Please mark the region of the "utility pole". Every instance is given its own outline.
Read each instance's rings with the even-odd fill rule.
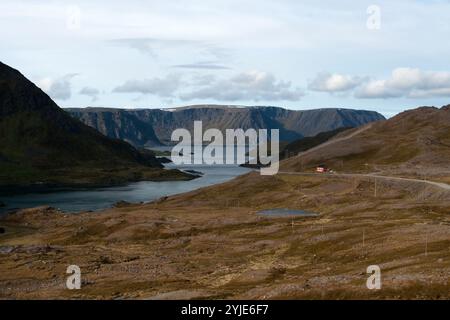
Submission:
[[[378,179],[374,178],[375,180],[374,195],[376,198],[377,196],[377,180]]]
[[[363,248],[365,244],[365,229],[363,229]]]
[[[365,252],[364,248],[365,244],[365,229],[363,229],[363,244],[362,242],[363,255]]]

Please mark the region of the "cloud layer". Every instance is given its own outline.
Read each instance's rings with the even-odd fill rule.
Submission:
[[[158,77],[141,80],[130,80],[115,88],[112,92],[123,93],[138,93],[146,95],[152,95],[165,98],[176,98],[183,101],[198,100],[213,100],[223,102],[250,101],[300,101],[307,93],[299,87],[294,86],[291,82],[277,79],[272,73],[260,71],[248,71],[235,74],[229,77],[219,77],[214,74],[196,74],[188,76],[187,74],[170,74],[162,78]],[[367,76],[356,76],[325,72],[318,73],[315,78],[309,81],[307,87],[309,91],[326,93],[330,94],[348,92],[358,99],[420,98],[445,97],[450,97],[450,72],[442,71],[425,71],[415,68],[395,68],[388,79],[372,79]],[[52,90],[66,88],[68,83],[62,82]],[[88,96],[88,92],[79,92]],[[66,96],[61,91],[59,96]]]
[[[232,68],[219,64],[221,63],[210,61],[201,61],[203,62],[199,62],[187,64],[183,64],[173,65],[172,68],[189,69],[211,70],[229,70]]]
[[[273,74],[259,71],[250,71],[237,74],[227,79],[213,80],[197,89],[180,95],[181,100],[208,99],[213,99],[219,101],[230,101],[232,102],[241,100],[264,101],[298,101],[304,96],[304,92],[299,88],[293,88],[290,81],[277,80]]]
[[[309,82],[308,89],[313,91],[328,92],[330,93],[347,91],[353,89],[364,82],[367,79],[355,76],[336,74],[337,73],[332,74],[325,72],[317,74],[316,78]]]
[[[175,74],[170,74],[165,77],[161,78],[157,77],[149,79],[139,80],[128,80],[123,84],[113,89],[113,92],[120,93],[132,93],[149,94],[161,97],[166,98],[174,97],[175,93],[180,87],[182,82],[180,76]]]
[[[366,76],[355,76],[324,72],[318,74],[313,80],[308,83],[308,89],[313,91],[333,93],[342,92],[352,92],[354,97],[360,99],[378,99],[401,98],[408,98],[412,99],[421,98],[450,97],[450,72],[444,71],[424,71],[417,68],[411,68],[404,67],[394,69],[391,74],[387,79],[371,79]]]
[[[77,74],[71,73],[73,74],[68,74],[56,79],[49,78],[45,78],[41,79],[36,82],[37,86],[39,87],[51,97],[51,98],[59,100],[67,100],[71,98],[72,92],[71,81]]]
[[[141,80],[130,80],[115,88],[112,92],[123,93],[134,93],[149,94],[167,98],[171,98],[175,97],[185,101],[206,99],[220,101],[228,101],[232,102],[241,100],[252,101],[298,101],[303,97],[304,93],[302,89],[293,87],[290,81],[277,80],[273,74],[259,71],[249,71],[236,74],[228,78],[218,78],[214,75],[207,74],[205,75],[192,77],[189,81],[182,80],[182,75],[170,74],[163,78],[156,78]]]
[[[442,71],[425,71],[415,68],[398,68],[393,70],[390,78],[382,80],[374,80],[369,82],[360,88],[355,93],[356,98],[395,98],[400,97],[417,98],[421,98],[446,96],[450,96],[450,72]]]
[[[93,102],[97,101],[99,93],[100,93],[98,89],[91,87],[83,87],[79,92],[80,95],[85,95],[91,98],[92,102]]]
[[[450,4],[448,0],[422,1],[401,0],[395,1],[379,0],[375,3],[381,10],[380,29],[374,30],[367,27],[370,16],[366,10],[373,2],[296,0],[266,1],[217,0],[213,1],[192,0],[187,7],[184,1],[153,1],[131,0],[124,2],[99,0],[95,1],[81,0],[71,3],[50,0],[32,1],[2,0],[0,4],[0,46],[2,61],[16,68],[29,78],[38,79],[51,74],[52,79],[42,79],[41,84],[51,96],[69,106],[85,106],[87,100],[96,99],[93,92],[82,90],[85,86],[109,93],[99,95],[94,106],[134,107],[138,105],[133,99],[139,94],[139,106],[159,106],[166,104],[167,96],[173,96],[171,106],[184,104],[184,99],[201,99],[214,104],[216,95],[222,101],[230,99],[240,104],[248,104],[256,99],[265,103],[271,103],[268,99],[283,101],[283,106],[291,108],[342,106],[354,108],[367,108],[369,99],[379,99],[369,107],[382,112],[394,113],[417,104],[438,105],[448,103],[449,89],[445,79],[449,66],[450,42],[444,41],[449,35]],[[248,70],[261,70],[273,75],[272,89],[263,88],[261,83],[240,83],[233,78]],[[438,72],[420,71],[418,76],[411,72],[407,76],[391,74],[392,70],[402,66]],[[56,78],[74,71],[84,76],[65,81]],[[184,83],[166,81],[169,73],[180,73]],[[400,86],[397,78],[412,79],[417,76],[416,81],[405,87]],[[109,94],[117,85],[119,94]],[[307,89],[305,97],[299,87]],[[444,78],[440,83],[436,84],[437,78]],[[289,88],[282,84],[291,81]],[[321,70],[330,72],[317,75]],[[245,97],[239,102],[236,97]]]
[[[118,46],[128,47],[129,48],[134,49],[145,55],[147,55],[155,59],[163,57],[165,52],[166,53],[170,51],[189,52],[193,52],[198,56],[202,56],[220,60],[228,57],[227,50],[211,42],[207,41],[182,39],[147,38],[141,38],[128,38],[114,39],[107,41],[111,44]]]

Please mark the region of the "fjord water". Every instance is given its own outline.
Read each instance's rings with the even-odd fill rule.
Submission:
[[[54,207],[67,212],[77,212],[91,210],[97,210],[110,207],[115,203],[119,201],[125,201],[135,203],[144,202],[148,202],[162,197],[190,191],[200,188],[228,181],[240,175],[247,173],[252,170],[246,168],[240,167],[236,164],[230,165],[208,165],[204,164],[194,165],[175,165],[171,163],[166,165],[167,168],[177,168],[181,170],[194,170],[204,174],[199,178],[188,181],[164,181],[160,182],[144,181],[129,184],[124,186],[70,191],[63,191],[43,193],[32,193],[6,197],[0,197],[0,201],[4,202],[6,205],[1,211],[5,211],[17,208],[28,208],[46,205]],[[160,150],[167,150],[167,148],[163,148]]]

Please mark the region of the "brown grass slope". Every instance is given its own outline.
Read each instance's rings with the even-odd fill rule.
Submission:
[[[428,107],[423,107],[403,112],[386,121],[376,122],[368,125],[362,129],[352,129],[336,136],[330,141],[336,141],[289,159],[281,163],[281,171],[308,171],[319,163],[323,163],[337,171],[344,172],[378,172],[403,174],[407,176],[419,176],[423,174],[434,176],[445,175],[450,175],[450,107],[446,106],[442,108]],[[357,130],[361,131],[357,134],[345,140],[345,136],[350,136]]]
[[[137,204],[106,210],[100,214],[84,213],[72,215],[45,208],[23,210],[0,221],[6,232],[0,236],[0,298],[149,299],[449,299],[450,243],[449,191],[442,191],[426,184],[403,181],[386,181],[378,185],[380,192],[375,197],[373,181],[365,177],[352,180],[330,175],[298,176],[286,175],[260,176],[256,171],[226,183],[174,196],[148,204]],[[320,213],[318,217],[298,217],[272,218],[260,216],[255,211],[275,207],[302,209]],[[80,265],[83,283],[81,290],[67,290],[65,286],[67,265]],[[374,264],[379,265],[382,271],[382,290],[368,290],[366,267]]]

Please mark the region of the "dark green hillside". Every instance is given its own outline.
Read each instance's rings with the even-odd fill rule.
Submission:
[[[96,184],[105,185],[124,182],[130,180],[175,178],[185,176],[179,173],[163,170],[161,165],[154,156],[140,153],[137,149],[125,142],[109,138],[73,118],[60,108],[42,91],[16,70],[0,62],[0,186],[26,186],[31,184],[72,185],[83,185]]]
[[[349,127],[342,127],[344,128],[339,128],[335,130],[330,131],[322,132],[312,137],[305,137],[291,142],[284,147],[280,153],[280,160],[285,159],[298,154],[298,153],[303,152],[314,147],[323,143],[330,139],[337,134],[350,129]]]

